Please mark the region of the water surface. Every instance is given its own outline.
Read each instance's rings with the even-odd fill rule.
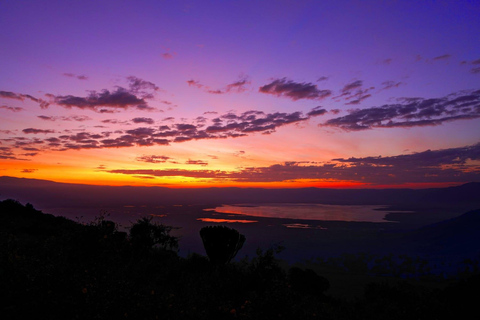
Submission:
[[[338,205],[316,204],[285,204],[263,204],[262,205],[250,204],[223,205],[212,209],[206,209],[206,211],[214,211],[220,213],[270,218],[293,219],[310,220],[333,221],[362,222],[392,222],[384,219],[387,212],[378,210],[385,206],[373,205]]]

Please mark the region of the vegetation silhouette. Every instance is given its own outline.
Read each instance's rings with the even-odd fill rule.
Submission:
[[[289,279],[292,289],[309,294],[313,295],[322,296],[325,291],[329,289],[330,285],[329,281],[325,278],[316,274],[312,269],[308,269],[303,270],[298,267],[292,267],[289,271]]]
[[[240,234],[237,230],[223,226],[208,226],[200,229],[200,235],[206,252],[212,264],[217,265],[225,265],[231,261],[242,247],[246,239],[244,235]]]
[[[167,250],[178,249],[178,238],[170,235],[173,227],[153,222],[151,217],[144,217],[137,220],[130,230],[130,240],[134,250],[142,254],[154,249]]]
[[[395,277],[396,272],[388,272],[392,276],[385,276],[389,268],[393,268],[396,260],[388,258],[388,263],[381,262],[382,268],[380,277],[371,273],[375,257],[363,256],[343,256],[316,264],[320,269],[306,267],[300,263],[293,266],[285,265],[276,256],[283,248],[258,249],[255,256],[224,264],[221,269],[211,263],[211,259],[199,254],[192,254],[183,259],[177,253],[178,239],[170,234],[171,227],[154,224],[150,219],[141,219],[132,225],[128,233],[118,231],[117,225],[103,216],[91,223],[83,224],[64,218],[42,213],[29,204],[25,206],[14,200],[0,200],[0,313],[3,319],[31,319],[41,315],[49,319],[263,319],[411,319],[469,318],[459,313],[478,315],[476,292],[480,284],[479,257],[469,260],[471,268],[452,278],[434,277],[415,279]],[[352,300],[332,293],[344,282],[347,293],[354,289],[349,283],[361,276],[364,285],[362,294]],[[229,249],[222,261],[232,260],[240,248],[241,236],[237,244]],[[408,262],[405,268],[409,272],[412,261],[403,259],[401,263]]]

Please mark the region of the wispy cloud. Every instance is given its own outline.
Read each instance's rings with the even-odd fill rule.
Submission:
[[[20,137],[2,140],[16,147],[36,146],[41,144],[41,150],[55,150],[60,151],[72,149],[113,148],[137,146],[168,145],[172,143],[179,143],[187,141],[209,139],[221,139],[241,137],[257,133],[264,134],[272,134],[277,128],[287,125],[304,121],[328,113],[325,109],[319,106],[304,114],[300,112],[284,113],[280,112],[270,113],[254,110],[247,111],[240,114],[232,113],[226,113],[210,120],[206,118],[199,119],[195,118],[189,123],[175,123],[173,118],[169,119],[163,119],[163,124],[158,126],[151,126],[155,123],[153,119],[140,117],[132,119],[132,123],[113,119],[101,120],[105,124],[115,124],[127,125],[131,123],[143,124],[148,126],[97,133],[92,133],[85,131],[73,134],[65,134],[53,137],[31,139]],[[45,134],[55,133],[55,130],[28,128],[23,130],[23,134]],[[52,121],[72,119],[78,121],[84,119],[39,116],[40,119]],[[162,158],[149,158],[156,161]],[[192,162],[188,164],[203,164],[200,162],[194,163]],[[145,162],[148,158],[142,158]]]
[[[88,80],[88,77],[85,75],[78,75],[71,73],[63,73],[63,76],[73,78],[75,78],[79,80]]]
[[[204,160],[196,160],[188,159],[185,163],[185,164],[194,165],[207,166],[208,164],[208,162]]]
[[[464,182],[475,181],[480,178],[480,166],[477,162],[470,165],[469,160],[480,161],[480,144],[477,145],[439,150],[429,150],[417,153],[387,157],[341,158],[333,159],[329,162],[320,164],[311,162],[287,162],[266,167],[247,167],[235,171],[215,170],[196,170],[174,169],[157,170],[153,169],[129,169],[107,170],[106,172],[118,174],[158,177],[166,177],[177,176],[195,178],[203,178],[241,182],[277,182],[301,180],[306,179],[316,181],[338,180],[371,184],[375,185],[438,182]]]
[[[30,95],[26,94],[17,93],[8,91],[0,91],[0,98],[17,100],[22,101],[26,99],[33,101],[39,104],[41,108],[46,108],[50,105],[49,104],[48,102],[42,99],[36,98]]]
[[[437,56],[432,59],[435,61],[442,60],[446,60],[452,57],[450,54],[442,54],[444,55]]]
[[[135,117],[137,118],[133,118],[132,121],[133,122],[137,124],[140,123],[150,124],[150,125],[155,123],[155,122],[152,118],[140,117]]]
[[[136,160],[138,161],[150,163],[164,163],[168,162],[177,163],[171,157],[162,155],[142,155],[144,156],[137,157]]]
[[[429,99],[423,98],[407,98],[399,99],[399,103],[386,105],[379,107],[351,110],[348,115],[331,119],[322,124],[324,126],[338,127],[348,131],[364,130],[368,129],[377,128],[407,127],[424,126],[434,126],[439,125],[445,122],[468,119],[475,119],[480,117],[480,90],[475,91],[464,91],[449,95],[445,97]]]
[[[241,76],[238,80],[226,85],[222,88],[216,89],[201,83],[197,80],[192,79],[187,81],[187,83],[189,86],[198,88],[203,90],[208,93],[213,94],[222,94],[234,92],[239,93],[246,91],[248,86],[252,82],[245,76]]]
[[[356,80],[346,84],[341,90],[339,95],[333,98],[338,101],[345,101],[347,105],[355,105],[359,104],[364,100],[371,97],[370,91],[376,88],[372,87],[363,88],[363,80]]]
[[[84,97],[69,95],[59,95],[47,94],[54,104],[69,108],[89,109],[101,113],[110,113],[117,109],[135,108],[144,111],[152,111],[156,109],[149,106],[146,99],[152,99],[156,92],[161,89],[153,83],[133,76],[127,77],[128,89],[118,86],[113,91],[105,89],[100,92],[95,91],[91,91],[88,96]]]
[[[18,107],[14,107],[3,105],[1,107],[0,105],[0,109],[3,109],[8,110],[14,112],[19,112],[24,110],[24,108]]]
[[[259,88],[259,92],[287,98],[291,99],[295,101],[297,100],[304,99],[319,100],[327,97],[331,95],[331,91],[318,89],[317,85],[310,83],[300,83],[289,80],[284,78],[280,79],[275,79],[270,83],[263,86]]]
[[[58,121],[56,120],[65,121],[76,121],[80,122],[92,120],[93,119],[89,117],[84,115],[80,115],[62,116],[49,116],[41,115],[36,117],[39,118],[39,119],[49,121]]]
[[[42,134],[55,133],[55,131],[53,130],[45,129],[27,128],[25,129],[23,129],[22,132],[26,134],[37,134],[41,133]]]

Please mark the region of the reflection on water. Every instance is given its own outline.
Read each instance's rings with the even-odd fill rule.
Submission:
[[[198,218],[197,220],[205,222],[222,223],[254,223],[259,221],[252,220],[248,220],[230,219],[226,219],[208,218]]]
[[[315,226],[308,224],[294,223],[290,223],[292,224],[284,224],[282,225],[288,228],[305,229],[317,229],[326,230],[328,229],[320,226]]]
[[[392,222],[385,220],[386,211],[378,211],[384,207],[376,205],[337,205],[315,204],[267,204],[261,205],[239,204],[237,205],[224,205],[211,209],[205,209],[208,211],[213,211],[222,213],[262,217],[273,218],[299,219],[306,220],[341,221],[358,222]]]

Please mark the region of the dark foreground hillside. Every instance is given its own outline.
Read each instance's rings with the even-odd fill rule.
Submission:
[[[382,277],[366,272],[363,294],[352,300],[341,299],[335,284],[328,279],[334,274],[337,279],[341,277],[344,284],[355,278],[362,267],[361,261],[347,258],[340,263],[326,263],[330,269],[328,275],[300,267],[286,266],[275,258],[275,248],[257,251],[257,256],[224,265],[212,265],[207,257],[196,254],[181,259],[176,252],[176,239],[170,235],[170,227],[154,224],[147,219],[138,220],[127,233],[117,231],[115,224],[101,217],[88,224],[80,224],[67,219],[46,214],[12,200],[0,201],[0,312],[2,319],[27,319],[41,317],[51,319],[420,319],[461,318],[464,313],[475,319],[478,315],[476,292],[480,284],[477,261],[471,261],[472,269],[449,280],[426,274],[409,280],[393,277]],[[349,285],[344,285],[342,290],[349,291]]]

